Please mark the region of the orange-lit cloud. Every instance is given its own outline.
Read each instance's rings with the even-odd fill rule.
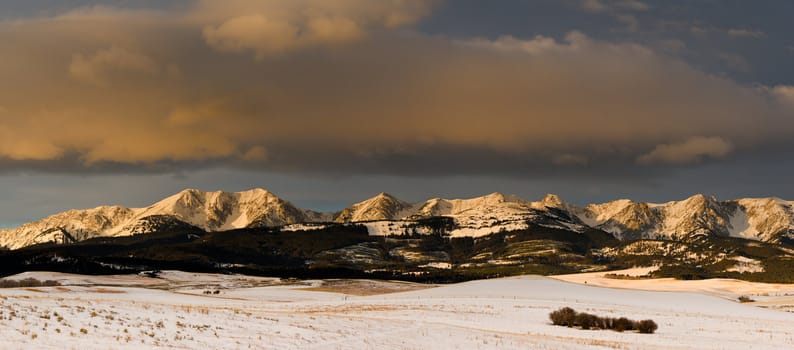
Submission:
[[[434,1],[199,1],[189,9],[162,11],[129,11],[106,8],[86,8],[55,17],[0,23],[0,107],[0,159],[52,161],[55,172],[68,156],[87,169],[105,162],[135,165],[181,162],[210,162],[294,170],[369,171],[386,160],[419,170],[454,162],[454,169],[479,167],[474,157],[553,166],[586,167],[605,162],[626,164],[685,164],[713,160],[789,138],[794,129],[787,88],[758,89],[704,73],[680,61],[638,44],[601,42],[574,31],[561,41],[546,37],[454,40],[411,32],[411,25],[432,13]]]
[[[657,145],[652,151],[637,158],[637,162],[641,164],[666,163],[679,164],[685,164],[698,162],[707,157],[714,158],[721,158],[727,156],[732,150],[733,146],[726,141],[718,137],[694,137],[685,141],[677,143]]]
[[[157,74],[158,68],[152,59],[144,55],[129,51],[120,47],[114,46],[109,48],[100,50],[88,56],[81,54],[75,54],[69,66],[69,73],[71,77],[79,81],[106,87],[108,83],[108,76],[117,73],[142,74]]]
[[[422,17],[426,16],[438,1],[405,1],[389,0],[379,1],[357,0],[282,0],[260,1],[233,0],[224,2],[210,1],[200,1],[189,18],[206,23],[202,32],[208,45],[218,50],[230,52],[253,51],[259,59],[266,56],[314,46],[326,46],[361,40],[372,31],[412,24]]]

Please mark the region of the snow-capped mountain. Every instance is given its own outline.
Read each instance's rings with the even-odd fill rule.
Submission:
[[[329,215],[301,209],[263,189],[256,189],[240,192],[204,192],[193,189],[188,189],[165,199],[146,208],[139,209],[135,218],[141,218],[157,215],[167,215],[208,231],[220,231],[239,228],[251,227],[274,226],[304,222],[327,221],[330,217]]]
[[[341,222],[356,222],[386,220],[403,220],[425,218],[437,216],[458,216],[471,214],[484,217],[497,214],[501,215],[513,212],[526,214],[531,204],[515,196],[508,196],[498,193],[467,199],[449,199],[435,198],[422,202],[412,204],[398,199],[386,193],[380,193],[374,197],[352,205],[341,212],[334,221]],[[501,212],[497,213],[492,212],[496,208],[505,208]]]
[[[130,221],[135,214],[134,210],[117,206],[102,206],[96,208],[84,210],[71,210],[50,216],[38,221],[26,224],[14,229],[0,230],[0,245],[13,249],[41,243],[53,242],[58,243],[68,243],[87,239],[99,236],[116,236],[115,232],[120,223]]]
[[[706,235],[728,236],[766,241],[776,241],[783,237],[794,237],[794,203],[775,198],[746,199],[719,201],[714,197],[699,194],[683,200],[664,203],[636,202],[626,199],[580,207],[564,201],[557,195],[549,194],[539,201],[530,202],[517,197],[496,193],[469,199],[447,199],[435,198],[415,204],[410,204],[383,193],[347,208],[336,218],[336,222],[375,222],[367,224],[373,234],[385,235],[402,233],[407,226],[393,223],[379,223],[375,221],[407,221],[439,216],[452,217],[457,226],[449,233],[453,236],[480,236],[492,233],[526,228],[530,223],[548,227],[559,228],[580,232],[588,227],[605,231],[622,240],[657,238],[680,240]]]
[[[468,199],[449,199],[435,198],[417,203],[405,202],[385,193],[354,204],[336,214],[316,212],[299,208],[261,188],[240,192],[206,192],[188,189],[143,208],[128,208],[117,206],[105,206],[84,210],[70,210],[12,229],[0,230],[0,247],[13,249],[46,242],[66,243],[98,237],[112,237],[160,231],[172,228],[193,227],[207,231],[222,231],[239,228],[289,225],[284,230],[313,228],[293,224],[328,222],[346,223],[355,222],[366,225],[371,235],[400,235],[426,232],[416,223],[432,217],[449,217],[454,224],[446,232],[452,236],[484,236],[494,233],[525,229],[533,225],[578,232],[593,229],[603,230],[622,240],[657,238],[680,240],[706,235],[729,236],[772,242],[785,238],[794,239],[794,203],[776,198],[743,199],[722,201],[710,196],[696,195],[684,200],[661,203],[636,202],[626,199],[580,207],[564,201],[552,193],[538,201],[530,202],[514,196],[497,193]]]
[[[698,194],[684,200],[657,204],[631,201],[626,199],[599,204],[591,204],[583,208],[578,208],[567,204],[561,209],[567,211],[587,225],[611,233],[620,239],[627,240],[646,238],[684,239],[701,235],[728,236],[767,241],[776,241],[783,237],[794,237],[794,212],[791,207],[793,203],[775,198],[765,198],[718,201],[715,197]]]
[[[786,201],[776,198],[758,198],[756,199],[742,199],[733,201],[738,208],[731,219],[731,226],[732,230],[730,232],[732,236],[756,239],[767,241],[773,241],[782,236],[787,236],[790,238],[794,238],[794,202]]]
[[[347,208],[336,218],[336,222],[361,222],[368,227],[370,234],[377,235],[398,235],[416,231],[414,221],[440,216],[452,218],[455,224],[448,232],[452,237],[468,236],[477,237],[504,231],[526,229],[532,224],[561,229],[579,231],[587,228],[561,210],[557,210],[556,206],[562,202],[558,197],[551,195],[538,202],[528,202],[516,196],[498,193],[467,199],[450,199],[434,198],[423,202],[412,204],[399,200],[387,194],[382,193],[372,198],[358,203]]]
[[[336,217],[334,221],[339,222],[360,222],[365,221],[388,220],[400,219],[404,216],[400,214],[407,209],[411,209],[411,205],[388,194],[383,192],[371,198],[361,202],[356,203],[346,208]]]
[[[257,189],[241,192],[207,192],[191,189],[187,189],[144,208],[128,208],[117,206],[105,206],[84,210],[71,210],[50,216],[38,221],[26,224],[14,229],[0,230],[0,245],[13,249],[46,242],[65,243],[84,240],[96,237],[113,237],[152,232],[172,227],[192,226],[208,231],[218,231],[249,227],[276,226],[304,222],[327,221],[331,220],[331,215],[298,208],[263,189]]]

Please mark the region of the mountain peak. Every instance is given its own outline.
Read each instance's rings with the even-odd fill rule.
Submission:
[[[563,204],[564,203],[560,197],[558,195],[554,194],[548,194],[542,199],[541,203],[545,204],[546,206],[553,207],[557,207]]]
[[[490,202],[492,201],[495,202],[502,202],[506,201],[507,197],[503,194],[499,192],[494,192],[481,197],[481,198],[485,199]]]
[[[554,194],[546,194],[544,198],[539,201],[530,203],[531,207],[538,210],[545,210],[548,208],[552,208],[568,210],[572,210],[572,206],[562,200],[558,195]]]
[[[247,190],[238,192],[230,194],[237,197],[239,201],[245,201],[249,202],[254,201],[264,201],[266,202],[270,199],[280,200],[280,198],[272,193],[265,189],[259,188],[255,188]]]
[[[505,195],[501,193],[497,192],[492,193],[467,199],[449,199],[446,201],[458,201],[468,203],[472,205],[495,204],[501,203],[507,201],[507,199]]]
[[[241,194],[257,194],[264,195],[271,194],[268,190],[261,188],[252,188],[250,189],[238,192],[236,193]]]
[[[508,202],[521,203],[526,203],[526,201],[515,195],[504,194],[499,192],[494,192],[483,196],[462,200],[463,201],[474,202],[478,202],[482,204],[492,205],[500,203]]]
[[[384,192],[380,192],[375,196],[360,202],[356,203],[345,209],[338,215],[335,221],[340,222],[362,221],[385,220],[391,220],[397,218],[399,213],[411,205],[402,201],[391,195]]]
[[[695,194],[684,200],[684,202],[691,203],[698,203],[713,202],[717,202],[717,198],[715,196],[702,194]]]
[[[390,194],[385,192],[380,192],[373,197],[370,199],[381,199],[394,200],[398,200],[397,198]]]

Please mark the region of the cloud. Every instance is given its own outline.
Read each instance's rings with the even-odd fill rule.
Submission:
[[[552,163],[558,165],[585,165],[588,163],[588,159],[583,156],[572,154],[563,154],[553,158]]]
[[[646,11],[650,9],[650,6],[645,3],[641,1],[635,0],[625,0],[623,1],[618,1],[617,3],[619,7],[635,11]]]
[[[72,78],[79,81],[100,86],[104,86],[109,85],[109,76],[116,73],[146,74],[151,75],[156,74],[158,70],[156,63],[150,58],[142,54],[131,51],[115,46],[109,48],[100,50],[91,55],[75,54],[69,66],[69,73]]]
[[[204,35],[209,45],[219,50],[226,51],[242,51],[246,49],[253,49],[259,58],[271,53],[280,53],[297,46],[298,28],[285,21],[267,19],[262,15],[256,14],[233,18],[216,27],[211,26],[204,29]]]
[[[651,8],[646,3],[636,0],[582,0],[579,4],[580,8],[586,12],[598,14],[608,14],[621,24],[625,25],[626,29],[633,32],[639,31],[640,22],[634,14],[636,12],[648,11]]]
[[[636,16],[629,14],[620,14],[615,16],[616,19],[620,22],[624,24],[629,31],[638,31],[639,29],[640,23]]]
[[[637,158],[637,163],[646,165],[655,163],[678,164],[687,164],[700,162],[706,158],[722,158],[726,156],[733,150],[733,146],[729,142],[718,137],[694,137],[682,142],[669,144],[661,144],[655,147],[652,151]]]
[[[36,140],[16,140],[10,137],[2,137],[0,141],[0,157],[15,160],[49,160],[56,159],[63,155],[63,150],[57,146],[46,141]],[[7,132],[0,132],[1,135]]]
[[[732,37],[739,38],[762,38],[766,36],[766,35],[763,31],[757,30],[742,29],[732,28],[727,31],[728,35]]]
[[[582,0],[580,5],[582,9],[589,12],[598,13],[608,10],[608,7],[602,1],[598,0]]]
[[[651,7],[642,1],[634,0],[581,0],[580,4],[580,8],[588,12],[599,13],[603,12],[626,11],[646,11]]]
[[[767,90],[779,101],[779,102],[788,107],[794,112],[794,86],[783,85],[779,85]]]
[[[434,9],[425,1],[303,1],[201,1],[185,8],[156,11],[87,8],[59,16],[0,23],[0,75],[7,78],[0,81],[0,161],[4,166],[55,172],[152,171],[221,166],[303,173],[496,174],[522,177],[564,173],[573,167],[587,165],[582,177],[597,171],[613,174],[647,171],[692,159],[731,157],[730,151],[721,156],[697,141],[703,134],[730,143],[730,148],[747,152],[776,143],[787,143],[794,129],[790,109],[782,107],[786,88],[755,89],[707,73],[642,44],[599,41],[573,31],[560,40],[543,36],[530,38],[458,39],[424,35],[409,29]],[[648,159],[649,167],[637,167],[638,158]]]
[[[427,1],[413,0],[406,1],[388,0],[383,1],[345,0],[328,1],[320,0],[273,0],[260,2],[234,0],[220,4],[216,1],[201,1],[192,16],[208,23],[204,28],[203,34],[208,44],[217,50],[229,52],[253,51],[258,59],[271,55],[284,53],[288,51],[319,46],[336,45],[360,40],[373,31],[398,27],[414,23],[420,18],[426,16],[438,1]]]
[[[674,53],[678,53],[683,51],[687,49],[687,45],[684,41],[676,39],[664,39],[666,40],[661,40],[656,43],[657,47],[664,51]]]
[[[242,155],[242,159],[246,161],[253,162],[261,162],[267,160],[267,151],[264,147],[260,146],[254,146],[249,149]]]
[[[717,54],[717,58],[721,61],[728,67],[734,70],[742,72],[748,72],[751,70],[751,66],[749,62],[742,56],[738,54],[723,52]]]
[[[689,30],[692,35],[701,39],[705,39],[712,30],[711,28],[706,28],[702,26],[698,25],[692,25],[689,29]]]

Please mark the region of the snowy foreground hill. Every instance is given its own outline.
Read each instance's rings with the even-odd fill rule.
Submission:
[[[592,274],[558,277],[571,280],[590,280],[588,285],[534,276],[484,280],[441,286],[366,280],[320,280],[300,282],[235,275],[215,275],[165,271],[157,279],[135,275],[113,276],[84,276],[42,272],[21,274],[9,278],[20,279],[29,277],[60,280],[62,286],[50,287],[0,289],[0,348],[5,349],[323,349],[740,349],[794,349],[794,313],[789,312],[794,304],[794,286],[724,280],[690,281],[661,280],[621,281],[623,290],[593,286],[604,277]],[[599,315],[654,320],[660,325],[656,334],[574,329],[550,325],[548,312],[564,306]],[[630,290],[635,282],[642,282],[645,289],[678,290],[674,292]],[[741,304],[735,300],[740,292],[758,301]]]

